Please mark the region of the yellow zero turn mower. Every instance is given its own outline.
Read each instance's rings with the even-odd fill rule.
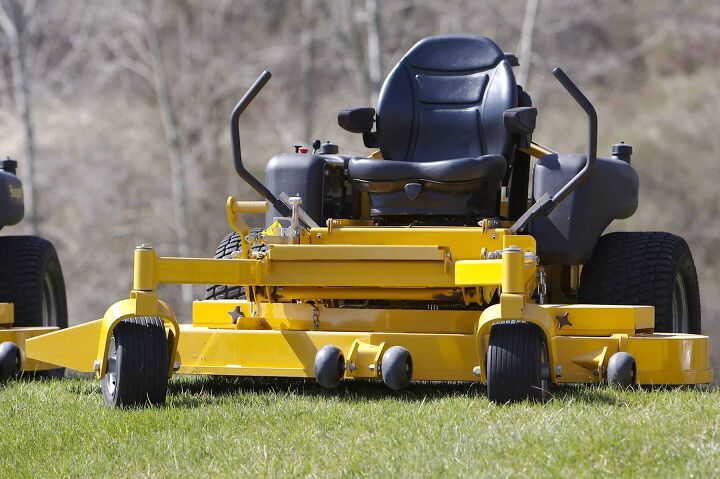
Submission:
[[[0,240],[0,382],[24,373],[54,377],[63,376],[64,370],[56,366],[33,359],[26,355],[25,346],[27,339],[67,327],[67,311],[64,280],[57,253],[50,242],[37,236],[2,236]],[[17,161],[8,158],[0,162],[0,228],[17,224],[24,217],[24,200],[22,183],[16,175]]]
[[[270,159],[263,184],[243,167],[238,126],[240,115],[271,77],[265,71],[231,112],[231,132],[236,171],[265,201],[227,200],[227,218],[233,231],[221,242],[214,259],[161,257],[147,244],[134,250],[134,285],[129,298],[113,304],[101,319],[27,340],[27,355],[42,361],[98,374],[107,405],[163,402],[172,374],[192,374],[315,378],[326,389],[350,379],[380,379],[393,391],[407,387],[411,381],[473,381],[487,384],[488,397],[495,402],[545,398],[553,383],[700,384],[713,380],[708,364],[708,337],[700,335],[699,283],[686,241],[668,233],[602,233],[613,220],[632,216],[638,202],[638,177],[630,164],[631,146],[614,144],[611,157],[596,157],[596,113],[590,102],[559,67],[553,74],[588,116],[588,149],[585,155],[557,153],[532,141],[537,112],[528,93],[516,84],[511,67],[518,62],[489,39],[475,34],[427,37],[411,48],[390,73],[383,86],[378,107],[347,109],[337,115],[341,128],[362,134],[365,145],[376,152],[362,158],[338,154],[338,145],[316,141],[311,154],[304,146]],[[156,296],[160,283],[210,284],[205,300],[193,302],[193,324],[178,326],[172,308]],[[263,230],[251,230],[240,215],[265,212],[268,226]]]

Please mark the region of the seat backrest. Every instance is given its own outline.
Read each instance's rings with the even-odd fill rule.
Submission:
[[[426,162],[458,158],[477,157],[487,154],[500,154],[509,160],[511,152],[511,136],[504,126],[503,111],[517,106],[517,88],[511,66],[500,49],[491,39],[478,35],[443,35],[425,38],[413,46],[388,75],[380,94],[377,117],[377,132],[378,144],[384,158],[399,161]]]

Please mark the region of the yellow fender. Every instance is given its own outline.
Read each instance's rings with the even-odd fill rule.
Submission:
[[[100,319],[26,340],[26,355],[31,358],[48,363],[85,372],[95,372],[99,380],[106,372],[109,343],[114,328],[120,321],[134,317],[145,316],[160,317],[172,335],[172,342],[169,346],[168,376],[173,375],[173,365],[179,339],[180,329],[173,311],[165,302],[158,299],[154,293],[133,291],[129,299],[122,300],[112,305]]]

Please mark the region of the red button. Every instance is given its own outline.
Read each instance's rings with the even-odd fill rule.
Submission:
[[[299,149],[299,153],[305,154],[309,151],[307,147],[300,147]]]

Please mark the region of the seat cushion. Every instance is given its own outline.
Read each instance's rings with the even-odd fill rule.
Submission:
[[[456,182],[471,181],[483,179],[494,179],[499,181],[503,179],[507,168],[507,161],[500,155],[486,155],[475,158],[462,158],[428,162],[414,162],[357,158],[351,159],[348,165],[350,176],[355,179],[371,181],[422,180],[440,182]]]

